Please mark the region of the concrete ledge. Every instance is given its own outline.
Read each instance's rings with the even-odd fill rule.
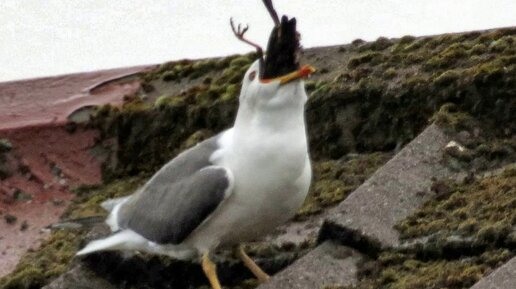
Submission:
[[[46,286],[43,287],[43,289],[68,289],[72,288],[79,289],[116,289],[116,287],[106,280],[102,278],[97,277],[95,273],[82,264],[78,264],[70,270],[63,274],[59,277]]]
[[[394,228],[395,224],[409,215],[422,205],[429,197],[430,188],[433,180],[449,175],[448,171],[442,163],[442,150],[451,139],[436,125],[432,124],[388,162],[338,206],[329,213],[319,239],[337,239],[345,245],[349,245],[362,251],[373,254],[382,249],[399,245],[399,234]]]
[[[500,267],[486,277],[485,277],[475,284],[471,289],[505,289],[516,288],[516,256],[504,265]]]
[[[326,241],[313,250],[273,277],[266,283],[261,285],[256,289],[288,289],[292,288],[301,289],[305,289],[324,288],[324,286],[339,285],[339,286],[354,285],[357,281],[356,276],[357,264],[363,257],[360,253],[350,248],[339,245],[331,241]]]

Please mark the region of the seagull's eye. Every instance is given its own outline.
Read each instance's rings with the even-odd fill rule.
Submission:
[[[253,81],[255,79],[256,75],[256,71],[253,71],[249,74],[248,79],[249,77],[249,81]]]

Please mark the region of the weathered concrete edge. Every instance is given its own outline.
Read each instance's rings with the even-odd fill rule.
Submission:
[[[106,289],[116,289],[116,287],[107,280],[97,277],[94,272],[93,272],[81,263],[77,262],[73,267],[66,272],[62,274],[56,279],[41,289],[68,289],[72,288],[93,289],[99,288]]]
[[[344,245],[349,246],[373,257],[381,250],[398,246],[399,242],[398,233],[394,228],[395,223],[406,217],[420,207],[429,197],[430,186],[433,178],[439,178],[449,173],[441,162],[442,156],[442,149],[451,140],[451,136],[447,135],[436,124],[432,124],[383,166],[346,199],[328,214],[319,235],[319,243],[329,239],[338,241]],[[405,202],[405,212],[394,214],[394,218],[386,218],[380,211],[374,210],[373,201],[394,204],[385,210],[399,210],[399,206],[393,206],[404,202],[408,197],[410,202]],[[396,189],[403,193],[392,196],[387,196],[386,200],[373,197],[379,192]],[[363,200],[369,200],[370,204],[363,205]],[[382,231],[375,232],[374,228],[382,228]],[[380,208],[386,206],[381,203]],[[360,209],[361,205],[367,209]],[[386,180],[391,180],[388,185]],[[412,170],[418,170],[415,174]],[[412,183],[418,184],[414,187]]]
[[[357,263],[365,257],[354,249],[341,245],[329,240],[324,242],[276,275],[267,282],[259,286],[257,289],[274,289],[278,288],[285,289],[306,289],[323,288],[326,286],[337,286],[355,285],[357,281],[356,273],[358,269]]]
[[[469,289],[505,289],[516,288],[516,257],[514,257],[505,264],[500,267],[487,276],[483,278]]]

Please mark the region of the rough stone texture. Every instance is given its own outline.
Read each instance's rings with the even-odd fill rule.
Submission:
[[[321,239],[332,238],[365,252],[374,253],[381,249],[399,245],[399,234],[393,227],[400,220],[406,217],[428,199],[431,185],[434,179],[448,175],[447,170],[441,162],[443,149],[450,139],[437,125],[433,124],[426,129],[370,178],[350,195],[350,196],[331,212],[323,227],[321,234]]]
[[[326,241],[315,249],[295,262],[284,270],[277,274],[269,281],[259,286],[258,289],[277,289],[275,288],[287,289],[291,288],[304,289],[324,288],[324,286],[339,285],[339,286],[352,285],[356,283],[357,262],[362,259],[362,255],[353,249],[344,246],[338,245],[331,241]]]
[[[496,270],[492,273],[475,284],[471,289],[505,289],[516,288],[516,256],[504,265]]]
[[[48,285],[43,287],[43,289],[68,289],[72,288],[77,289],[116,289],[116,287],[103,278],[97,277],[96,274],[89,269],[85,266],[79,263],[74,267],[70,270],[63,274]]]

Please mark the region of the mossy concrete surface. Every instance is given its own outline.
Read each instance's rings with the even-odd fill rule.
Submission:
[[[434,186],[434,197],[410,216],[398,223],[397,227],[400,231],[401,237],[407,240],[417,240],[412,243],[408,242],[397,248],[384,251],[375,258],[363,263],[360,267],[359,277],[360,281],[354,288],[394,288],[398,289],[421,288],[468,288],[516,255],[516,245],[514,241],[516,218],[514,207],[516,200],[516,170],[511,166],[493,175],[460,181],[435,181]],[[491,282],[504,283],[506,279],[498,279]]]
[[[306,289],[321,288],[322,283],[331,286],[332,284],[347,285],[356,283],[356,264],[363,261],[363,256],[357,251],[330,241],[326,241],[305,255],[268,282],[258,287],[260,289],[273,289],[277,288],[288,289]]]
[[[516,28],[415,38],[388,39],[382,37],[373,42],[356,41],[348,45],[307,50],[302,61],[316,66],[319,70],[306,84],[309,95],[307,119],[311,153],[314,160],[315,182],[307,202],[296,218],[295,222],[305,221],[326,211],[342,200],[393,153],[398,151],[433,121],[457,136],[455,140],[466,149],[466,154],[451,152],[444,156],[444,164],[450,171],[480,174],[514,162],[516,146],[514,136],[516,125],[516,76],[515,46]],[[156,170],[182,150],[231,126],[236,113],[241,77],[254,58],[254,54],[207,60],[172,62],[141,76],[143,83],[139,93],[127,97],[130,101],[121,107],[105,106],[98,108],[89,126],[101,130],[98,147],[110,154],[103,170],[105,185],[80,189],[75,203],[64,218],[82,217],[103,214],[98,205],[104,199],[130,193]],[[512,233],[506,234],[507,223],[489,225],[491,209],[473,223],[486,228],[485,235],[489,245],[469,256],[448,257],[442,254],[432,258],[419,255],[414,251],[379,251],[376,258],[362,264],[358,288],[467,288],[482,276],[514,255],[514,248],[507,245]],[[193,282],[190,288],[204,288],[206,281],[195,264],[174,262],[158,257],[141,256],[125,259],[116,254],[93,255],[90,264],[122,264],[118,275],[110,275],[107,267],[96,273],[121,288],[168,288],[174,284],[166,282],[171,270]],[[37,288],[71,267],[69,262],[84,233],[75,232],[57,232],[48,244],[35,252],[28,254],[13,273],[0,280],[0,288]],[[272,273],[284,267],[306,251],[307,247],[288,246],[262,250],[260,246],[249,249],[256,256],[266,256],[260,261]],[[246,270],[234,269],[229,257],[222,260],[221,269],[223,282],[236,288],[254,288],[256,284]],[[413,218],[399,224],[410,238],[419,236],[436,215],[429,211],[420,213],[422,219],[412,226]],[[63,247],[67,253],[54,254],[58,234],[75,234]],[[30,268],[40,260],[50,260],[44,272]],[[449,213],[462,214],[454,210],[441,210],[445,221]],[[144,276],[135,283],[123,278],[137,278]],[[46,254],[64,256],[56,260]],[[161,282],[144,283],[155,278]],[[473,193],[480,201],[482,193]],[[504,194],[492,194],[494,199]],[[481,190],[480,185],[470,190]]]
[[[323,227],[322,238],[335,238],[340,239],[348,245],[360,248],[362,252],[374,255],[379,250],[399,246],[399,233],[394,227],[396,223],[410,215],[416,210],[430,197],[429,193],[433,178],[441,178],[451,174],[442,162],[442,151],[446,144],[450,141],[450,137],[444,133],[442,129],[434,124],[423,131],[419,136],[406,146],[386,164],[382,167],[370,178],[334,209],[331,209],[331,213]]]

